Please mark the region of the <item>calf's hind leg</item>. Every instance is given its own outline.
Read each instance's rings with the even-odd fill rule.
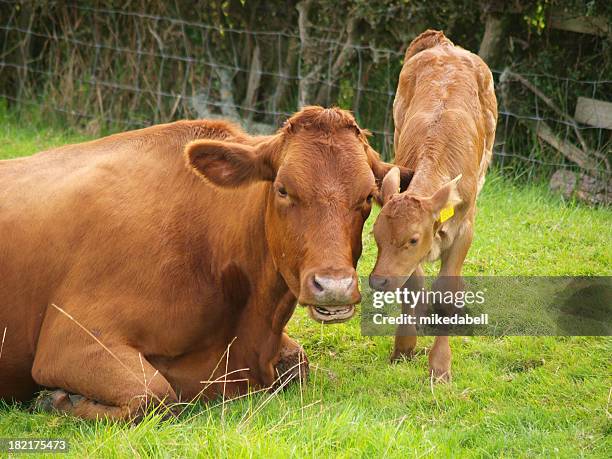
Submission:
[[[55,327],[43,327],[38,344],[32,371],[33,378],[39,385],[62,390],[53,394],[50,405],[56,410],[87,419],[107,418],[117,420],[138,420],[148,409],[159,406],[165,415],[178,400],[176,394],[166,379],[135,349],[123,344],[107,344],[103,346],[71,322],[64,324],[61,319],[54,322]],[[68,395],[60,391],[75,395]]]

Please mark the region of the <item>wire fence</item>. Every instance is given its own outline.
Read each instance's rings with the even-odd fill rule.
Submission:
[[[362,126],[373,132],[373,143],[387,160],[392,157],[393,135],[392,106],[404,49],[386,49],[361,43],[349,24],[343,32],[299,22],[297,31],[246,30],[140,12],[94,7],[89,5],[48,2],[42,10],[30,3],[0,0],[0,98],[11,106],[49,113],[58,113],[71,124],[94,133],[140,127],[181,118],[206,117],[226,117],[240,122],[250,131],[260,133],[272,132],[293,112],[304,104],[338,105],[353,111]],[[612,102],[612,80],[582,81],[552,75],[493,69],[500,107],[495,153],[499,165],[531,174],[543,168],[585,172],[603,183],[605,195],[609,190],[611,131],[600,125],[580,124],[573,116],[579,97]]]

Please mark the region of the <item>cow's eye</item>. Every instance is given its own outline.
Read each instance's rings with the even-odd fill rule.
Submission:
[[[278,195],[283,198],[286,198],[288,195],[286,188],[283,186],[279,186],[277,190]]]
[[[371,192],[371,195],[370,193],[366,199],[367,204],[371,204],[374,196]]]
[[[414,237],[409,240],[409,244],[414,246],[415,245],[419,242],[418,238]]]

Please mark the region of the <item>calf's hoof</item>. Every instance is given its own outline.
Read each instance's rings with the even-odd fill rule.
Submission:
[[[452,375],[450,366],[430,366],[429,371],[429,375],[431,379],[432,379],[434,383],[450,383],[452,380]]]
[[[394,350],[390,358],[390,362],[393,363],[398,363],[410,360],[414,357],[414,350],[405,350],[407,351],[395,349]]]
[[[275,367],[276,375],[276,380],[273,386],[273,390],[281,386],[284,387],[293,382],[300,382],[305,383],[309,374],[309,362],[302,347],[296,343],[295,346],[284,346],[281,351],[279,360]]]
[[[408,334],[404,335],[398,333],[395,337],[393,352],[390,359],[392,363],[410,360],[414,357],[417,341],[416,330],[409,330]]]

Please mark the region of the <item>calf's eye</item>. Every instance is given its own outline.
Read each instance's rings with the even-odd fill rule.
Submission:
[[[409,241],[410,245],[416,245],[418,242],[418,238],[411,238]]]
[[[286,198],[288,195],[286,188],[282,186],[279,186],[277,190],[278,195],[283,198]]]
[[[373,196],[372,192],[371,195],[370,193],[366,199],[366,203],[368,204],[371,204],[374,196]]]

